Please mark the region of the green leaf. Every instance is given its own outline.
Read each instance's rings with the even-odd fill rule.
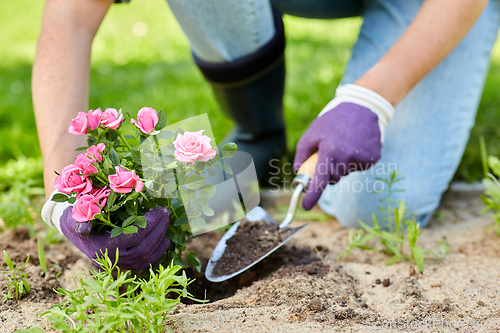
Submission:
[[[206,222],[204,218],[200,217],[193,217],[195,218],[191,218],[191,220],[194,224],[196,226],[201,229],[205,228]]]
[[[26,293],[30,292],[31,289],[29,283],[25,280],[23,278],[22,282],[24,286]]]
[[[137,233],[138,229],[136,226],[129,226],[125,228],[124,227],[123,232],[125,234],[130,234]]]
[[[123,232],[123,229],[119,227],[116,227],[111,230],[111,238],[113,238],[119,235]]]
[[[185,224],[189,221],[187,216],[185,215],[181,215],[181,217],[180,215],[174,223],[174,226],[181,226]]]
[[[496,176],[500,176],[500,159],[494,156],[489,156],[488,159],[488,164],[491,169]]]
[[[175,148],[173,144],[169,145],[168,145],[161,147],[161,153],[163,154],[163,158],[166,155],[174,155],[176,149]],[[172,133],[168,131],[166,131],[169,133]],[[163,134],[163,131],[162,132]],[[172,134],[173,136],[173,133]]]
[[[177,189],[177,185],[175,181],[176,180],[173,180],[166,183],[163,189],[164,194],[168,195],[170,194]]]
[[[205,181],[205,177],[197,175],[192,175],[184,179],[184,182],[181,184],[180,185],[185,187],[190,190],[194,190],[198,189],[202,186]]]
[[[131,156],[132,158],[134,163],[141,165],[142,162],[141,155],[140,151],[136,149],[134,149],[133,151],[132,149]]]
[[[112,190],[107,199],[106,205],[108,209],[109,210],[113,205],[117,197],[117,193],[113,191]]]
[[[187,259],[188,263],[191,263],[198,273],[201,273],[201,262],[198,257],[196,253],[189,251],[188,250]]]
[[[214,210],[207,206],[205,206],[202,208],[202,212],[204,215],[209,217],[214,216]]]
[[[399,238],[396,236],[388,232],[381,232],[382,237],[388,240],[400,243],[404,242],[403,241],[403,239]]]
[[[165,237],[172,241],[172,242],[176,244],[180,243],[179,239],[178,239],[176,234],[170,230],[166,230],[168,231],[166,232]]]
[[[5,250],[3,250],[4,259],[8,267],[12,270],[14,270],[14,266],[10,258]]]
[[[45,276],[48,272],[46,261],[45,254],[42,241],[39,236],[38,238],[37,236],[37,243],[38,251],[39,263],[42,270],[45,274]]]
[[[372,234],[376,234],[376,231],[360,220],[358,220],[358,222],[362,228],[363,229],[367,232]]]
[[[232,169],[229,164],[225,163],[221,163],[224,171],[225,172],[229,174],[233,174],[233,173]]]
[[[484,175],[486,177],[489,172],[488,167],[487,156],[487,152],[484,136],[481,135],[479,138],[480,142],[480,148],[481,158]]]
[[[124,221],[123,220],[122,228],[124,228],[130,225],[134,222],[134,219],[138,216],[132,215],[130,216]]]
[[[114,148],[111,148],[110,151],[109,155],[110,159],[114,166],[120,165],[121,161],[120,159],[120,155],[118,153]]]
[[[137,216],[137,217],[134,222],[135,225],[140,228],[146,228],[147,224],[147,221],[145,217],[141,216]]]
[[[384,263],[386,264],[384,265],[390,265],[398,261],[406,258],[406,256],[401,254],[402,255],[396,255],[392,257]]]
[[[201,187],[199,192],[201,193],[205,193],[204,199],[209,199],[213,197],[216,193],[216,186],[208,184]]]
[[[422,273],[424,268],[424,255],[423,250],[419,247],[413,247],[411,250],[416,263],[418,269],[420,273]]]
[[[235,143],[231,142],[229,142],[224,145],[221,150],[221,158],[224,159],[229,159],[233,157],[236,154],[237,150],[237,146]]]
[[[215,170],[211,169],[208,170],[208,175],[211,177],[215,177],[216,175],[216,174]]]
[[[173,137],[174,135],[174,133],[168,130],[163,129],[158,136],[163,139],[169,139]],[[173,151],[172,152],[173,154]]]
[[[64,202],[68,201],[69,197],[67,194],[60,193],[56,193],[52,198],[52,201],[57,202]]]
[[[158,112],[158,117],[159,119],[157,125],[155,126],[155,130],[157,130],[157,131],[162,129],[165,127],[167,118],[165,113],[161,108]],[[173,136],[173,133],[172,134]]]

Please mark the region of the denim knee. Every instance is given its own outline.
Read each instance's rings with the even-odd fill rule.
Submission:
[[[188,39],[195,55],[204,61],[214,63],[229,62],[253,53],[271,40],[275,33],[273,15],[269,0],[255,0],[245,1],[223,0],[167,0],[172,11]]]

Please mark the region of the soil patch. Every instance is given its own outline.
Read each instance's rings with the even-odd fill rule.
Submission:
[[[213,272],[213,276],[224,276],[229,275],[242,269],[262,257],[286,239],[293,231],[290,227],[280,228],[278,223],[269,223],[262,221],[251,222],[243,219],[232,237],[226,240],[226,248],[224,253],[216,263]]]
[[[27,273],[27,280],[31,289],[29,293],[22,297],[21,301],[26,302],[55,302],[61,298],[54,290],[61,286],[59,281],[63,271],[73,265],[81,256],[76,254],[64,243],[53,245],[44,245],[48,271],[46,275],[39,266],[37,239],[29,237],[29,231],[24,228],[16,228],[14,229],[5,231],[0,238],[0,249],[5,249],[16,268],[21,266],[27,259],[29,254],[29,261],[23,271]],[[6,283],[10,274],[4,273],[0,275],[0,293],[6,293],[8,290]],[[17,307],[18,303],[14,300],[9,300],[2,304],[2,309],[10,307]],[[9,271],[2,254],[0,257],[0,271]]]
[[[218,283],[214,283],[207,280],[204,275],[197,274],[192,270],[188,270],[188,275],[196,280],[189,287],[189,291],[196,297],[200,299],[207,299],[211,302],[213,302],[233,296],[240,289],[253,283],[254,281],[263,280],[271,276],[275,273],[279,276],[284,277],[296,274],[320,277],[326,275],[329,270],[329,266],[321,262],[321,259],[308,247],[299,247],[285,245],[257,264],[241,274],[226,281]],[[213,250],[223,235],[217,232],[211,232],[199,236],[188,245],[188,250],[198,253],[202,266],[202,272],[204,272]]]

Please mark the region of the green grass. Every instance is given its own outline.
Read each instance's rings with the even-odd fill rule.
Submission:
[[[93,47],[91,77],[90,108],[123,106],[124,110],[133,114],[142,106],[162,107],[167,113],[169,123],[202,113],[208,113],[216,139],[220,140],[231,129],[231,121],[221,114],[209,88],[192,62],[188,43],[174,17],[163,0],[133,0],[129,5],[113,5],[98,33]],[[336,20],[309,20],[285,16],[287,35],[287,52],[286,57],[288,72],[284,103],[286,120],[288,128],[288,146],[292,152],[296,143],[309,124],[333,95],[357,36],[361,22],[359,18]],[[40,155],[32,106],[30,82],[32,64],[39,32],[43,6],[43,1],[15,0],[0,0],[0,82],[0,165],[20,152],[29,157]],[[496,126],[500,119],[497,110],[498,99],[495,87],[500,80],[500,48],[496,47],[494,60],[480,108],[478,120],[457,175],[461,179],[474,180],[482,178],[477,136],[483,132],[487,139],[489,153],[499,155],[500,129]]]

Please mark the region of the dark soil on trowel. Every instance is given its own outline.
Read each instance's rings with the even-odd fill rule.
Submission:
[[[243,219],[232,237],[226,240],[226,248],[222,256],[216,263],[212,274],[217,277],[230,275],[246,267],[262,257],[281,243],[293,232],[291,228],[287,227],[279,229],[279,223],[269,223],[262,221],[251,222]]]
[[[238,290],[259,280],[265,279],[275,274],[282,276],[288,276],[296,273],[320,277],[326,275],[329,270],[329,266],[323,263],[317,255],[308,247],[299,248],[294,246],[288,246],[286,244],[246,271],[226,281],[215,283],[208,281],[204,275],[194,274],[192,270],[189,275],[196,280],[190,285],[189,290],[196,298],[205,299],[213,302],[233,296]],[[246,245],[250,255],[246,254],[246,258],[252,262],[255,258],[259,258],[280,243],[290,233],[290,228],[278,233],[274,230],[268,230],[267,223],[257,224],[253,222],[250,224],[256,224],[254,228],[245,227],[242,231],[251,229],[251,235],[241,233],[242,237],[234,239],[242,241],[240,246],[236,246],[236,251],[243,254]],[[199,236],[188,245],[189,250],[197,253],[202,263],[202,272],[204,272],[213,250],[222,237],[220,232],[211,232]],[[256,248],[255,244],[263,244],[262,249]],[[251,254],[252,249],[256,249],[255,254]],[[229,261],[235,257],[228,256]],[[243,264],[242,268],[247,266],[249,264]],[[229,245],[226,252],[231,250]],[[237,232],[230,240],[237,236]],[[259,240],[251,244],[254,239]],[[224,256],[219,260],[224,260]]]

